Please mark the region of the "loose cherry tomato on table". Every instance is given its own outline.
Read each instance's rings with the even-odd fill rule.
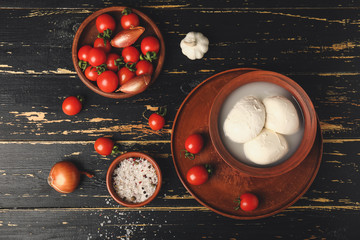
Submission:
[[[131,62],[131,63],[135,63],[139,61],[140,55],[139,51],[134,47],[132,46],[128,46],[130,47],[125,47],[122,51],[122,57],[124,58],[124,62],[126,63]]]
[[[88,66],[85,71],[85,74],[86,78],[90,80],[91,81],[96,81],[98,76],[99,76],[99,75],[95,67],[89,66]]]
[[[164,115],[165,117],[167,110],[165,107],[160,107],[158,112],[151,114],[149,118],[149,125],[152,130],[158,130],[162,129],[165,123]]]
[[[110,43],[109,40],[105,40],[102,38],[97,38],[94,42],[94,48],[96,48],[100,49],[106,53],[109,53],[110,52],[112,48]]]
[[[93,48],[89,45],[85,45],[81,47],[78,52],[78,59],[84,61],[88,62],[88,52]]]
[[[135,27],[139,25],[139,20],[138,16],[134,13],[131,12],[131,9],[127,8],[125,8],[122,12],[123,16],[121,18],[121,25],[123,28],[124,29],[129,29],[133,27]]]
[[[145,55],[149,52],[153,52],[158,53],[160,48],[160,44],[158,39],[152,36],[147,36],[149,37],[145,37],[141,42],[141,52]]]
[[[82,107],[82,101],[83,101],[81,97],[79,96],[77,97],[73,96],[69,96],[71,97],[67,97],[63,102],[62,107],[63,112],[68,115],[75,115],[81,111]]]
[[[129,68],[125,66],[126,67],[122,67],[118,72],[118,76],[120,85],[123,85],[124,84],[134,77],[135,77],[135,72],[130,70]]]
[[[103,32],[109,29],[112,33],[115,30],[116,26],[115,20],[110,15],[106,14],[102,14],[96,18],[96,27],[99,33],[105,33]]]
[[[197,165],[195,166],[194,166],[188,170],[186,177],[188,183],[194,185],[199,185],[203,184],[208,180],[209,176],[212,172],[211,167],[208,165]]]
[[[252,211],[256,209],[258,207],[259,201],[256,195],[255,195],[251,193],[245,193],[241,195],[240,196],[240,197],[234,201],[239,205],[236,208],[235,206],[235,210],[237,210],[240,208],[244,211]]]
[[[202,149],[204,145],[204,141],[202,136],[199,134],[192,134],[186,139],[185,144],[185,149],[190,153],[195,154],[199,153]]]
[[[115,144],[110,138],[104,137],[100,137],[95,141],[94,148],[98,154],[106,156],[111,154],[115,154],[118,152],[118,148]]]
[[[119,84],[119,81],[117,76],[113,71],[107,70],[98,76],[97,80],[97,84],[100,89],[105,92],[109,93],[114,92],[117,88]]]
[[[137,76],[145,74],[152,75],[153,71],[153,65],[149,62],[145,60],[143,60],[139,61],[136,65],[136,74]]]
[[[105,63],[106,59],[106,55],[105,52],[100,49],[94,48],[92,48],[88,53],[88,61],[90,65],[95,67],[100,66],[100,65]]]
[[[118,63],[122,61],[122,60],[118,54],[114,53],[111,53],[107,55],[106,63],[107,67],[107,69],[113,71],[117,71],[118,69]]]

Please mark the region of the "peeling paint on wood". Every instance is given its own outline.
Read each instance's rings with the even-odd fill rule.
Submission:
[[[321,121],[320,122],[321,130],[324,131],[330,131],[345,130],[345,128],[341,125],[337,125],[328,123]]]

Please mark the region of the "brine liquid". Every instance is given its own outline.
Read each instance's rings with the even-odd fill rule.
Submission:
[[[304,130],[304,121],[302,112],[300,107],[298,103],[294,97],[285,89],[275,84],[270,83],[266,82],[255,82],[253,83],[245,84],[232,92],[227,98],[224,102],[222,107],[220,111],[219,120],[219,124],[220,136],[222,139],[224,145],[233,157],[240,161],[249,165],[260,167],[265,167],[272,166],[276,165],[289,158],[296,150],[299,146],[301,142],[303,136]],[[258,165],[252,162],[246,158],[244,152],[243,147],[244,143],[238,143],[234,142],[229,138],[225,136],[224,131],[224,124],[225,120],[229,113],[237,102],[242,98],[248,96],[253,96],[257,98],[261,101],[266,97],[275,96],[281,96],[285,97],[292,102],[296,109],[299,117],[300,128],[297,132],[291,135],[283,135],[288,143],[289,150],[287,154],[282,158],[275,162],[270,165]]]

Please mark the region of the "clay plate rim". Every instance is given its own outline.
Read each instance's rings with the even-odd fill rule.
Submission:
[[[255,71],[243,74],[235,78],[226,84],[219,92],[216,96],[210,111],[209,120],[209,130],[211,139],[216,150],[226,163],[227,163],[232,167],[250,176],[263,177],[269,177],[281,175],[293,169],[299,165],[309,153],[314,143],[317,129],[317,118],[315,109],[310,98],[300,85],[291,79],[279,73],[268,71]],[[269,167],[258,167],[248,165],[239,161],[228,152],[221,139],[219,132],[218,116],[224,102],[231,93],[238,88],[246,84],[255,82],[267,82],[275,84],[287,90],[296,100],[299,104],[304,117],[304,135],[298,148],[290,158],[277,165]]]
[[[93,83],[86,78],[84,74],[81,70],[78,65],[78,61],[77,57],[78,47],[79,40],[84,30],[90,22],[94,20],[98,16],[105,13],[114,12],[119,12],[119,15],[127,6],[113,6],[115,7],[110,7],[99,10],[93,13],[84,20],[79,27],[74,37],[72,47],[72,58],[73,64],[78,76],[85,85],[89,88],[96,93],[105,97],[117,99],[129,98],[138,94],[118,93],[107,93],[102,91]],[[165,55],[165,45],[163,37],[160,31],[157,26],[148,16],[141,12],[133,8],[130,9],[140,17],[140,21],[144,21],[146,25],[150,25],[151,29],[146,28],[140,39],[146,35],[150,32],[156,35],[160,43],[160,47],[159,56],[157,61],[157,65],[152,76],[150,83],[148,87],[156,80],[160,73],[164,63]]]
[[[139,152],[128,152],[119,156],[112,162],[107,171],[106,178],[106,183],[108,191],[114,200],[120,204],[127,207],[134,208],[143,206],[151,202],[158,194],[161,188],[162,182],[162,174],[159,166],[155,160],[153,158],[146,154]],[[120,162],[130,157],[135,158],[143,158],[150,162],[153,166],[155,168],[158,179],[158,183],[156,187],[155,191],[153,195],[143,202],[137,203],[130,203],[122,200],[117,194],[113,187],[112,180],[112,175],[114,170],[118,165]]]

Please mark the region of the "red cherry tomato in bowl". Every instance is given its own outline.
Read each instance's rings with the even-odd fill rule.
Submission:
[[[118,54],[114,53],[109,53],[107,56],[107,57],[106,61],[107,69],[112,71],[116,71],[118,70],[118,66],[115,63],[116,60],[120,58],[120,56]]]
[[[99,76],[96,68],[91,66],[88,66],[85,71],[85,75],[88,80],[92,81],[96,81],[98,77]]]
[[[105,92],[109,93],[114,92],[117,88],[119,84],[119,81],[117,75],[112,71],[109,70],[105,71],[97,77],[97,84],[100,89]]]
[[[110,43],[109,40],[105,40],[105,43],[103,38],[97,38],[94,42],[94,48],[96,48],[100,49],[106,53],[109,53],[110,52],[112,48]]]
[[[63,112],[68,115],[75,115],[80,112],[82,108],[82,104],[79,98],[74,96],[69,96],[71,97],[67,97],[63,102],[62,107]]]
[[[85,45],[81,47],[78,52],[78,59],[84,61],[88,62],[88,53],[92,48],[92,47],[88,45]]]
[[[104,31],[108,29],[114,32],[115,28],[116,28],[116,24],[114,18],[107,14],[102,14],[96,18],[96,27],[99,33],[103,33]]]
[[[111,154],[113,150],[114,146],[114,142],[110,139],[106,137],[100,137],[95,141],[94,148],[98,154],[106,156]]]
[[[203,165],[198,165],[194,166],[188,170],[186,177],[188,183],[194,185],[199,185],[203,184],[208,180],[209,176],[209,170]]]
[[[139,61],[140,55],[139,51],[134,47],[132,46],[128,46],[130,47],[125,47],[122,51],[122,57],[124,58],[124,62],[126,63],[131,62],[131,63],[135,63]]]
[[[106,59],[106,55],[105,52],[100,49],[96,48],[92,48],[88,53],[88,61],[90,65],[96,67],[100,65],[105,63]]]
[[[123,16],[121,18],[121,25],[123,28],[124,29],[129,29],[133,27],[135,27],[139,25],[139,20],[138,16],[134,13],[131,12],[131,9],[127,8],[122,11]]]
[[[186,139],[185,144],[185,149],[189,152],[193,154],[195,154],[199,153],[202,149],[204,145],[204,141],[202,136],[199,134],[192,134]]]
[[[240,196],[240,208],[244,211],[252,211],[256,209],[258,207],[259,201],[256,195],[255,195],[251,193],[245,193]]]
[[[134,72],[130,70],[126,67],[122,67],[118,72],[119,81],[120,85],[123,85],[124,84],[134,77],[135,77],[135,72]]]
[[[160,44],[158,39],[152,36],[147,36],[149,37],[145,37],[141,42],[141,51],[145,56],[147,52],[153,52],[158,53],[160,48]]]
[[[141,75],[146,74],[152,75],[153,71],[153,65],[149,62],[145,60],[143,60],[139,61],[136,65],[136,74],[137,76]]]

